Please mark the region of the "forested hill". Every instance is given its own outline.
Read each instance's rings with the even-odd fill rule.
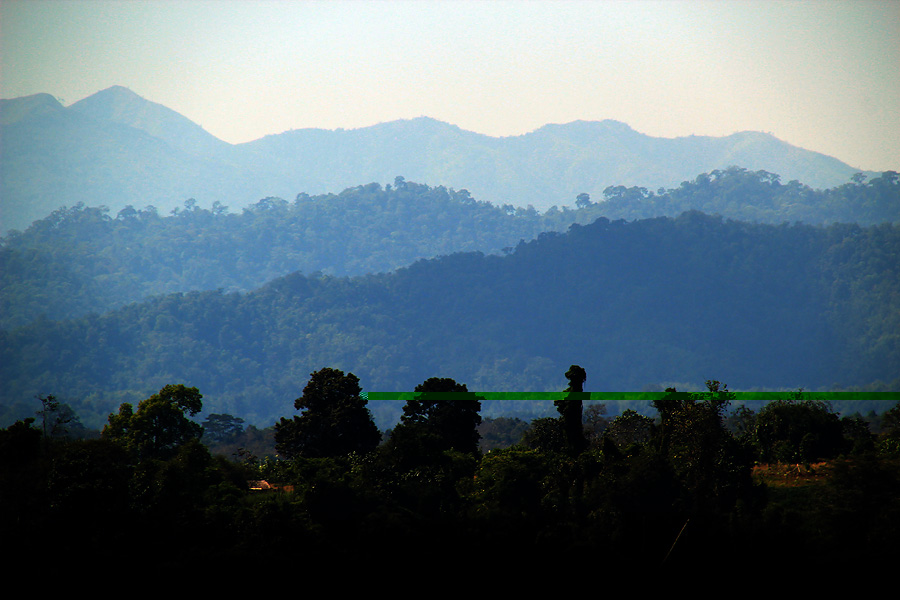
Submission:
[[[756,388],[813,390],[894,380],[900,372],[900,233],[895,225],[753,225],[692,212],[676,217],[613,222],[605,218],[558,233],[545,233],[504,255],[462,253],[417,262],[392,273],[351,277],[288,275],[250,293],[203,292],[167,295],[101,315],[57,322],[41,320],[22,328],[0,332],[0,404],[10,407],[48,393],[71,405],[86,423],[98,425],[123,401],[137,402],[170,382],[199,387],[209,412],[233,414],[265,426],[294,411],[292,404],[312,371],[328,366],[355,373],[367,391],[408,391],[429,377],[451,377],[481,391],[557,391],[560,375],[572,364],[582,365],[589,375],[585,391],[631,391],[649,385],[698,384],[710,378],[725,382],[734,390]]]
[[[475,198],[465,190],[430,186],[396,177],[392,185],[373,183],[346,189],[341,194],[299,195],[291,201],[268,197],[238,212],[218,203],[206,210],[192,201],[165,217],[152,208],[126,207],[113,216],[105,208],[77,205],[53,212],[24,231],[7,234],[0,245],[0,329],[22,325],[40,317],[59,319],[99,313],[156,295],[199,290],[249,291],[291,272],[355,275],[390,271],[418,260],[466,250],[497,254],[545,231],[564,231],[573,223],[587,224],[600,217],[629,220],[661,216],[674,216],[693,209],[738,220],[775,224],[799,221],[812,224],[853,222],[865,225],[900,221],[900,180],[893,171],[870,179],[861,176],[833,189],[815,190],[794,181],[783,184],[777,174],[734,167],[700,175],[674,189],[652,191],[642,187],[609,186],[599,198],[584,193],[570,199],[570,205],[539,212],[530,206],[494,205]]]

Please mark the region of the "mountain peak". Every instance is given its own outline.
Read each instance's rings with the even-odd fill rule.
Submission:
[[[368,127],[363,127],[359,129],[365,129],[382,127],[399,128],[406,128],[422,130],[441,130],[460,129],[455,125],[427,116],[418,116],[418,117],[398,119],[384,122]]]
[[[85,114],[94,118],[128,122],[131,113],[144,109],[152,103],[125,87],[116,85],[105,89],[74,103],[67,108],[71,110]]]
[[[175,148],[197,155],[216,151],[227,144],[207,132],[203,128],[177,112],[160,104],[147,100],[125,86],[114,85],[70,105],[68,109],[99,121],[110,121],[136,128],[165,141]]]
[[[140,96],[127,87],[119,85],[114,85],[98,92],[93,95],[108,94],[116,94],[136,97],[140,98]]]
[[[534,132],[547,131],[551,131],[556,132],[563,131],[567,132],[580,131],[595,133],[599,131],[617,134],[627,134],[636,133],[634,129],[624,122],[610,119],[605,119],[600,121],[582,120],[577,120],[565,123],[548,124],[539,128]]]
[[[90,96],[84,100],[92,98],[99,99],[111,99],[115,101],[122,102],[150,103],[150,101],[137,94],[129,88],[119,85],[113,85]]]

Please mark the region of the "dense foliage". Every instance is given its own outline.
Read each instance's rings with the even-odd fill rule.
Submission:
[[[365,406],[366,402],[362,397],[358,379],[353,373],[345,375],[341,370],[326,368],[312,374],[303,391],[303,395],[295,401],[295,408],[302,413],[291,420],[283,418],[275,425],[276,450],[283,456],[290,457],[323,458],[346,455],[355,452],[364,453],[375,448],[382,438]]]
[[[79,205],[59,209],[22,232],[12,232],[0,242],[0,329],[22,325],[39,318],[60,319],[105,311],[155,295],[202,290],[249,291],[278,277],[297,272],[344,276],[392,271],[420,259],[467,251],[498,254],[545,231],[565,231],[572,223],[587,224],[601,217],[632,220],[662,216],[674,217],[693,209],[737,220],[775,224],[800,221],[808,224],[853,223],[868,225],[900,221],[900,181],[892,171],[867,181],[862,175],[838,188],[817,191],[794,181],[783,185],[776,174],[733,168],[701,175],[675,189],[652,191],[639,187],[609,186],[600,201],[592,201],[587,193],[572,199],[575,208],[554,206],[541,214],[532,207],[497,206],[473,199],[467,191],[422,185],[396,178],[393,185],[369,184],[315,197],[299,193],[293,202],[268,197],[237,214],[218,203],[206,210],[190,199],[171,215],[161,216],[152,205],[141,209],[126,207],[112,217],[105,208]]]
[[[161,217],[153,206],[138,210],[128,207],[111,218],[103,207],[76,206],[57,210],[22,233],[13,233],[4,238],[0,252],[3,328],[22,324],[41,316],[53,319],[101,312],[155,295],[200,290],[248,291],[291,272],[354,275],[389,271],[421,259],[458,251],[498,252],[503,248],[537,235],[547,224],[533,210],[519,219],[504,209],[473,200],[467,192],[408,183],[398,178],[393,187],[374,184],[348,189],[341,193],[310,197],[301,193],[292,204],[279,198],[266,198],[237,214],[217,205],[207,211],[191,201],[173,215]]]
[[[358,374],[364,391],[408,390],[435,373],[469,381],[476,391],[554,391],[561,373],[576,359],[593,374],[590,391],[640,390],[647,385],[701,385],[714,371],[737,388],[811,389],[893,382],[900,370],[900,236],[895,225],[766,225],[735,222],[694,212],[675,217],[624,222],[601,218],[589,225],[575,225],[566,233],[546,233],[503,256],[467,252],[419,262],[391,273],[352,278],[291,274],[250,293],[200,292],[162,296],[101,315],[56,322],[45,320],[0,333],[0,403],[9,406],[51,393],[94,424],[122,402],[137,402],[172,379],[204,389],[210,412],[236,414],[259,426],[287,413],[303,380],[322,364]]]
[[[862,174],[854,175],[849,183],[830,189],[816,190],[796,180],[783,184],[778,174],[762,171],[754,172],[736,167],[699,174],[695,180],[683,182],[678,188],[654,192],[641,187],[612,186],[604,190],[604,211],[611,218],[633,219],[660,216],[675,216],[687,210],[697,210],[737,220],[775,224],[800,222],[810,224],[853,223],[868,225],[890,222],[900,222],[900,179],[896,172],[889,171],[869,180]]]
[[[533,420],[519,442],[485,452],[468,445],[481,431],[475,398],[463,399],[468,387],[447,378],[428,378],[402,410],[407,418],[378,445],[352,445],[288,458],[236,453],[231,458],[212,452],[201,427],[185,427],[184,416],[122,428],[126,407],[111,415],[101,438],[48,435],[27,419],[0,430],[0,536],[15,543],[14,567],[25,567],[49,547],[57,558],[56,573],[99,566],[114,569],[136,564],[170,570],[249,569],[299,565],[308,570],[352,562],[356,569],[398,567],[434,570],[471,562],[473,548],[509,565],[552,570],[557,567],[712,568],[762,560],[802,567],[834,563],[844,567],[889,565],[900,526],[899,405],[884,413],[878,436],[815,399],[797,395],[755,410],[732,406],[733,394],[719,381],[707,381],[704,393],[684,393],[672,388],[656,401],[652,418],[627,412],[612,419],[596,418],[605,411],[558,405],[560,417]],[[302,402],[309,425],[297,434],[301,447],[312,447],[334,428],[359,431],[360,416],[372,426],[353,374],[324,369],[311,374]],[[136,415],[163,406],[191,414],[201,407],[199,390],[169,384],[139,405]],[[754,475],[754,464],[774,452],[790,459],[798,484],[773,488]],[[811,463],[831,456],[831,475],[825,483],[803,483],[803,473],[815,473]],[[154,453],[133,442],[151,429],[173,443]],[[836,435],[812,447],[807,440],[818,431],[819,414],[836,424]],[[565,429],[575,414],[583,424],[584,446],[567,443]],[[314,399],[335,393],[355,408],[337,413]],[[442,407],[439,393],[454,393],[450,404]],[[798,463],[791,451],[805,455]]]

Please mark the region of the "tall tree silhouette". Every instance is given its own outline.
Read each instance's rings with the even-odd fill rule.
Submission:
[[[381,436],[362,397],[358,378],[353,374],[330,368],[326,368],[313,373],[300,398],[295,401],[295,407],[304,412],[290,420],[283,418],[275,426],[276,451],[288,457],[302,456],[312,458],[343,456],[354,452],[363,453],[373,450],[380,442]]]
[[[467,386],[449,378],[432,377],[415,387],[416,397],[408,401],[404,407],[400,423],[393,429],[388,446],[405,468],[436,461],[445,451],[451,450],[476,455],[480,438],[477,428],[481,421],[480,411],[481,407],[480,397],[468,391]]]
[[[582,424],[583,406],[583,386],[586,379],[586,371],[578,365],[571,365],[565,375],[569,383],[565,391],[569,393],[564,400],[553,401],[560,415],[568,445],[572,451],[578,453],[584,450],[587,444]]]

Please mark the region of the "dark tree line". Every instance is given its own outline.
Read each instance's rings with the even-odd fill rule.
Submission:
[[[366,565],[440,568],[470,560],[473,547],[515,566],[644,565],[648,568],[734,565],[747,560],[788,561],[799,567],[833,560],[843,565],[878,565],[894,546],[900,485],[900,405],[883,414],[883,431],[876,437],[852,418],[840,418],[824,403],[794,395],[753,410],[743,406],[731,410],[733,395],[719,381],[708,381],[705,392],[685,393],[672,388],[653,403],[656,418],[629,411],[609,420],[599,405],[581,403],[586,370],[573,364],[567,372],[569,398],[557,403],[558,418],[534,419],[518,444],[484,453],[478,448],[480,398],[452,379],[431,377],[418,386],[394,429],[381,433],[375,427],[354,374],[327,367],[313,373],[295,404],[300,415],[276,423],[275,441],[281,457],[261,459],[241,452],[229,458],[209,452],[203,428],[191,418],[203,408],[199,389],[170,384],[134,407],[126,403],[110,416],[100,438],[50,437],[29,418],[0,431],[0,532],[24,558],[49,548],[68,566],[143,564],[198,568],[240,563],[244,568],[298,564],[313,568],[345,560],[364,560]],[[835,473],[813,503],[777,496],[751,475],[757,460],[815,461],[831,459]],[[234,417],[217,415],[204,423],[241,430]],[[252,492],[262,479],[276,490]],[[43,402],[46,417],[59,407]]]

